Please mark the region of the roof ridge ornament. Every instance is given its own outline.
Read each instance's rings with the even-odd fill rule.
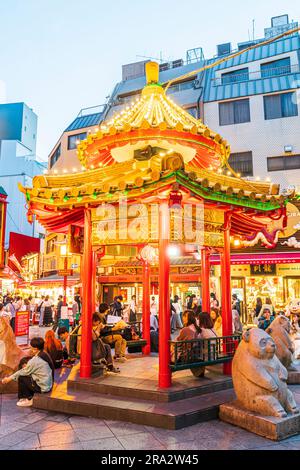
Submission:
[[[146,62],[145,66],[146,80],[147,85],[150,84],[154,83],[158,84],[159,82],[159,65],[158,63],[153,61],[148,61],[150,62]]]

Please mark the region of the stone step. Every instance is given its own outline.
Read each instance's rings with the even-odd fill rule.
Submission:
[[[35,394],[33,405],[35,408],[75,415],[105,419],[116,420],[169,429],[178,429],[193,425],[197,423],[218,418],[219,408],[220,404],[225,403],[235,398],[233,389],[220,391],[202,395],[198,397],[189,398],[173,402],[151,402],[144,400],[125,397],[115,397],[104,394],[95,394],[88,391],[65,391],[63,387],[57,386],[54,391],[48,394]]]
[[[135,379],[126,380],[122,377],[102,378],[96,378],[82,379],[77,376],[68,380],[67,384],[69,392],[80,391],[85,391],[95,394],[110,395],[116,397],[123,397],[161,402],[171,402],[195,397],[210,393],[231,389],[233,386],[231,377],[221,375],[207,370],[205,378],[199,378],[190,382],[178,383],[175,380],[171,389],[159,389],[157,385],[156,381]]]

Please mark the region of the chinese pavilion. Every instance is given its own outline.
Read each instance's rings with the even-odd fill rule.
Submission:
[[[148,342],[142,353],[150,354],[150,288],[149,273],[153,247],[158,248],[159,287],[159,387],[166,388],[171,386],[170,355],[170,306],[169,283],[170,264],[168,253],[169,244],[179,243],[192,245],[201,252],[202,303],[204,312],[210,309],[209,277],[210,269],[210,253],[215,252],[221,253],[221,264],[223,336],[232,334],[231,292],[230,285],[230,235],[249,240],[259,236],[272,242],[276,239],[277,232],[285,223],[285,198],[278,194],[279,186],[243,180],[229,168],[230,147],[224,139],[172,101],[159,82],[159,65],[150,61],[146,65],[146,85],[136,102],[99,128],[78,144],[78,157],[83,169],[81,173],[60,175],[48,174],[34,177],[32,188],[19,186],[27,200],[29,220],[34,214],[48,232],[68,233],[70,226],[81,227],[84,233],[84,244],[82,258],[82,349],[80,371],[81,377],[89,377],[91,373],[91,319],[95,304],[95,284],[97,252],[106,245],[126,244],[144,247],[143,278],[143,336]],[[182,215],[188,226],[187,230],[181,231],[178,221]],[[230,373],[230,364],[224,364],[224,373]]]

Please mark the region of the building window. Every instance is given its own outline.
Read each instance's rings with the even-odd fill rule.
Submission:
[[[290,93],[285,93],[267,96],[264,96],[264,108],[265,120],[281,118],[294,116],[298,115],[297,101],[295,92],[288,92]]]
[[[198,117],[197,106],[193,106],[193,107],[186,108],[186,111],[195,118],[198,119]]]
[[[228,125],[242,123],[246,122],[250,122],[250,111],[249,98],[227,102],[219,103],[219,121],[220,125]]]
[[[266,78],[275,76],[288,74],[292,72],[291,71],[290,57],[289,57],[282,59],[262,64],[261,63],[260,69],[261,67],[261,78]]]
[[[59,144],[59,145],[53,153],[50,158],[50,168],[54,167],[53,166],[59,158],[61,154],[61,144]]]
[[[300,169],[300,155],[287,155],[289,156],[269,157],[267,159],[267,165],[268,171],[276,171],[291,170]]]
[[[186,81],[181,82],[173,85],[169,87],[167,93],[181,92],[185,90],[190,89],[194,87],[194,78]]]
[[[225,73],[222,73],[221,78],[221,84],[224,85],[238,82],[247,81],[249,80],[249,70],[248,68],[245,68],[241,69]]]
[[[46,246],[46,252],[47,254],[50,253],[54,252],[56,248],[57,237],[54,237],[47,241]]]
[[[76,149],[79,140],[80,141],[86,139],[88,133],[84,132],[83,133],[72,135],[68,137],[68,150],[71,150]]]
[[[253,176],[253,162],[252,153],[253,152],[249,151],[248,152],[236,153],[232,153],[229,158],[229,163],[233,170],[236,172],[241,174],[241,176]]]

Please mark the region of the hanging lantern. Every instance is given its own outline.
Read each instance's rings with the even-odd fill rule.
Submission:
[[[141,250],[139,254],[139,257],[142,261],[147,262],[150,264],[152,264],[158,261],[158,249],[153,247],[154,246],[146,245]]]

